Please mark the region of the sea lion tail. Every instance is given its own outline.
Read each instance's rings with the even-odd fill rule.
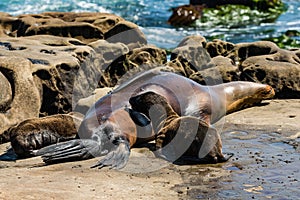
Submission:
[[[105,153],[101,151],[101,148],[98,142],[90,139],[74,139],[76,140],[72,140],[60,143],[55,144],[48,146],[36,151],[32,151],[32,154],[36,156],[41,156],[43,160],[46,164],[49,164],[65,162],[80,160],[83,160],[103,155]]]

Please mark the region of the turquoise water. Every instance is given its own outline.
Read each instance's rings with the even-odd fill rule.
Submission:
[[[275,22],[271,23],[255,24],[237,28],[216,27],[210,28],[203,28],[199,27],[195,28],[175,28],[167,24],[166,22],[171,14],[170,8],[189,3],[189,0],[171,0],[167,1],[161,0],[139,0],[135,1],[123,0],[1,0],[0,5],[0,11],[9,13],[15,15],[29,13],[38,13],[48,11],[70,11],[79,12],[83,11],[94,12],[104,12],[113,13],[118,15],[141,26],[142,30],[146,35],[149,42],[163,48],[174,48],[182,38],[188,35],[200,34],[208,38],[216,37],[223,40],[235,43],[240,42],[248,42],[260,40],[266,38],[278,36],[288,30],[296,30],[300,31],[300,0],[282,0],[287,6],[287,11],[280,16]]]

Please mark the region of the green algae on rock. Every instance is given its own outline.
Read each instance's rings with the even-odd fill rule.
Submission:
[[[285,5],[281,3],[282,4],[276,4],[275,7],[271,7],[267,9],[260,9],[257,7],[252,8],[247,6],[241,5],[223,5],[216,8],[204,8],[202,16],[199,20],[196,21],[196,26],[205,27],[218,26],[231,28],[236,27],[241,27],[245,26],[249,24],[257,24],[275,21],[286,9]]]

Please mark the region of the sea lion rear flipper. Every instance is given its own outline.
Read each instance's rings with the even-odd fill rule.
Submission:
[[[101,148],[97,141],[96,141],[89,139],[77,139],[69,141],[68,141],[48,146],[41,149],[37,151],[33,151],[32,154],[38,156],[42,156],[43,161],[48,164],[63,162],[78,160],[82,160],[99,156],[103,155],[103,152],[101,152]]]
[[[117,144],[115,149],[107,154],[104,158],[97,162],[95,165],[91,166],[91,168],[95,168],[96,167],[101,168],[106,166],[110,166],[111,169],[120,169],[124,167],[127,163],[129,159],[130,151],[130,146],[128,142],[127,141],[123,141]]]

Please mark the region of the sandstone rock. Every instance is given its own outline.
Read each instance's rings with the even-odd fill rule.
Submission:
[[[40,111],[41,115],[45,115],[70,112],[71,110],[72,96],[74,88],[74,79],[80,66],[86,58],[94,52],[91,47],[80,45],[74,45],[71,43],[82,44],[78,40],[70,38],[66,38],[42,35],[40,36],[35,36],[20,38],[1,38],[0,55],[9,56],[14,56],[26,59],[33,65],[29,68],[40,92],[41,98],[38,103],[41,103]],[[90,74],[93,74],[93,65],[90,66]],[[85,87],[81,93],[87,93],[86,89]],[[14,63],[14,59],[10,59]],[[93,88],[90,93],[94,90]]]
[[[147,41],[145,36],[141,31],[136,24],[126,21],[121,21],[118,23],[109,30],[104,34],[105,40],[106,40],[113,43],[120,42],[126,44],[129,48],[131,50],[135,48],[140,47],[143,45],[147,44]]]
[[[129,52],[124,52],[118,56],[114,56],[115,58],[105,70],[102,77],[101,76],[99,87],[113,87],[118,84],[121,78],[123,83],[125,78],[126,79],[130,78],[133,75],[131,70],[133,70],[135,74],[137,72],[134,70],[145,70],[150,68],[159,66],[165,63],[167,59],[165,50],[163,50],[154,46],[148,45],[138,48],[136,48]],[[122,44],[120,43],[115,44],[115,46]],[[107,48],[103,49],[107,51]],[[130,73],[126,73],[130,71]],[[109,44],[112,45],[114,44]]]
[[[97,88],[92,94],[92,95],[85,98],[80,99],[76,105],[74,109],[75,112],[77,112],[81,113],[85,115],[89,108],[98,100],[102,97],[109,93],[111,90],[112,92],[112,88]]]
[[[275,90],[277,98],[300,98],[300,62],[296,63],[294,59],[291,60],[291,57],[293,57],[292,52],[289,52],[288,60],[284,55],[281,55],[280,51],[274,54],[258,56],[254,56],[247,59],[242,63],[241,68],[242,72],[241,75],[241,79],[246,80],[259,82],[268,84],[272,86]]]
[[[132,65],[136,67],[144,65],[149,65],[153,64],[162,65],[166,63],[167,59],[166,51],[164,50],[151,45],[145,45],[145,46],[138,48],[133,49],[127,56],[127,60],[129,64],[129,68],[131,64]]]
[[[192,42],[195,41],[201,41],[191,37],[183,39],[179,47],[174,50],[177,54],[171,54],[171,61],[167,63],[167,65],[173,67],[177,72],[202,84],[209,85],[218,84],[224,82],[244,80],[264,83],[272,86],[276,91],[276,98],[299,98],[300,86],[300,50],[287,50],[281,49],[274,43],[266,41],[259,41],[255,42],[234,44],[219,40],[215,40],[206,43],[205,47],[212,59],[210,60],[197,55],[204,50],[200,50],[203,46],[204,42]],[[195,66],[200,66],[204,60],[204,67],[192,67]]]
[[[12,91],[12,87],[10,83],[6,77],[0,72],[0,89],[1,93],[0,94],[0,110],[2,113],[6,112],[9,108],[10,105],[12,101],[13,96]]]
[[[228,58],[222,56],[218,56],[213,58],[212,59],[210,63],[211,63],[213,67],[196,72],[189,77],[190,78],[201,84],[206,85],[213,85],[234,81],[239,81],[240,79],[240,72],[238,68],[238,66],[235,66],[232,60]]]
[[[31,62],[24,58],[18,57],[14,57],[0,56],[0,71],[6,76],[7,80],[2,79],[1,84],[9,82],[11,89],[13,92],[12,100],[9,106],[9,109],[3,110],[0,114],[0,133],[7,129],[11,126],[20,122],[27,118],[38,117],[41,105],[41,98],[39,90],[32,74],[32,70],[33,66]]]
[[[170,66],[179,66],[185,70],[180,72],[188,77],[192,74],[200,70],[206,69],[212,66],[207,65],[210,61],[210,57],[205,48],[203,48],[203,42],[204,44],[203,37],[199,36],[195,37],[188,37],[184,38],[179,47],[175,48],[172,52],[170,60],[172,62],[167,65]],[[181,66],[177,64],[173,64],[178,62],[180,62]],[[178,60],[176,61],[174,63],[174,60]],[[182,45],[185,44],[187,45]]]
[[[86,44],[101,39],[107,39],[111,42],[122,42],[127,45],[136,46],[147,43],[144,34],[139,30],[138,26],[130,22],[126,21],[122,18],[112,14],[104,13],[83,13],[61,12],[46,12],[39,14],[26,14],[13,17],[4,13],[0,17],[0,36],[9,36],[16,37],[38,35],[50,35],[75,38]]]
[[[125,61],[125,56],[129,51],[128,47],[122,43],[110,43],[107,41],[103,40],[99,40],[95,42],[89,44],[95,51],[95,57],[98,59],[94,61],[94,65],[97,66],[100,70],[101,74],[93,80],[94,84],[97,83],[96,87],[112,87],[117,83],[119,79],[126,71],[126,70],[123,65],[124,59]],[[89,73],[89,65],[85,68],[87,69],[86,73]]]
[[[227,42],[217,39],[216,39],[212,41],[207,43],[205,47],[212,58],[213,57],[218,56],[220,55],[225,57],[227,56],[234,51],[235,45],[232,43]]]
[[[206,47],[207,42],[206,39],[207,38],[202,37],[204,36],[198,35],[190,35],[192,36],[187,36],[181,40],[179,44],[178,43],[177,47],[187,46],[187,45],[191,46],[189,45],[195,46]]]
[[[276,53],[279,49],[279,48],[275,43],[266,41],[258,41],[256,42],[246,43],[242,43],[236,44],[235,49],[237,55],[236,55],[241,62],[248,58],[249,57],[262,55],[266,55]]]

